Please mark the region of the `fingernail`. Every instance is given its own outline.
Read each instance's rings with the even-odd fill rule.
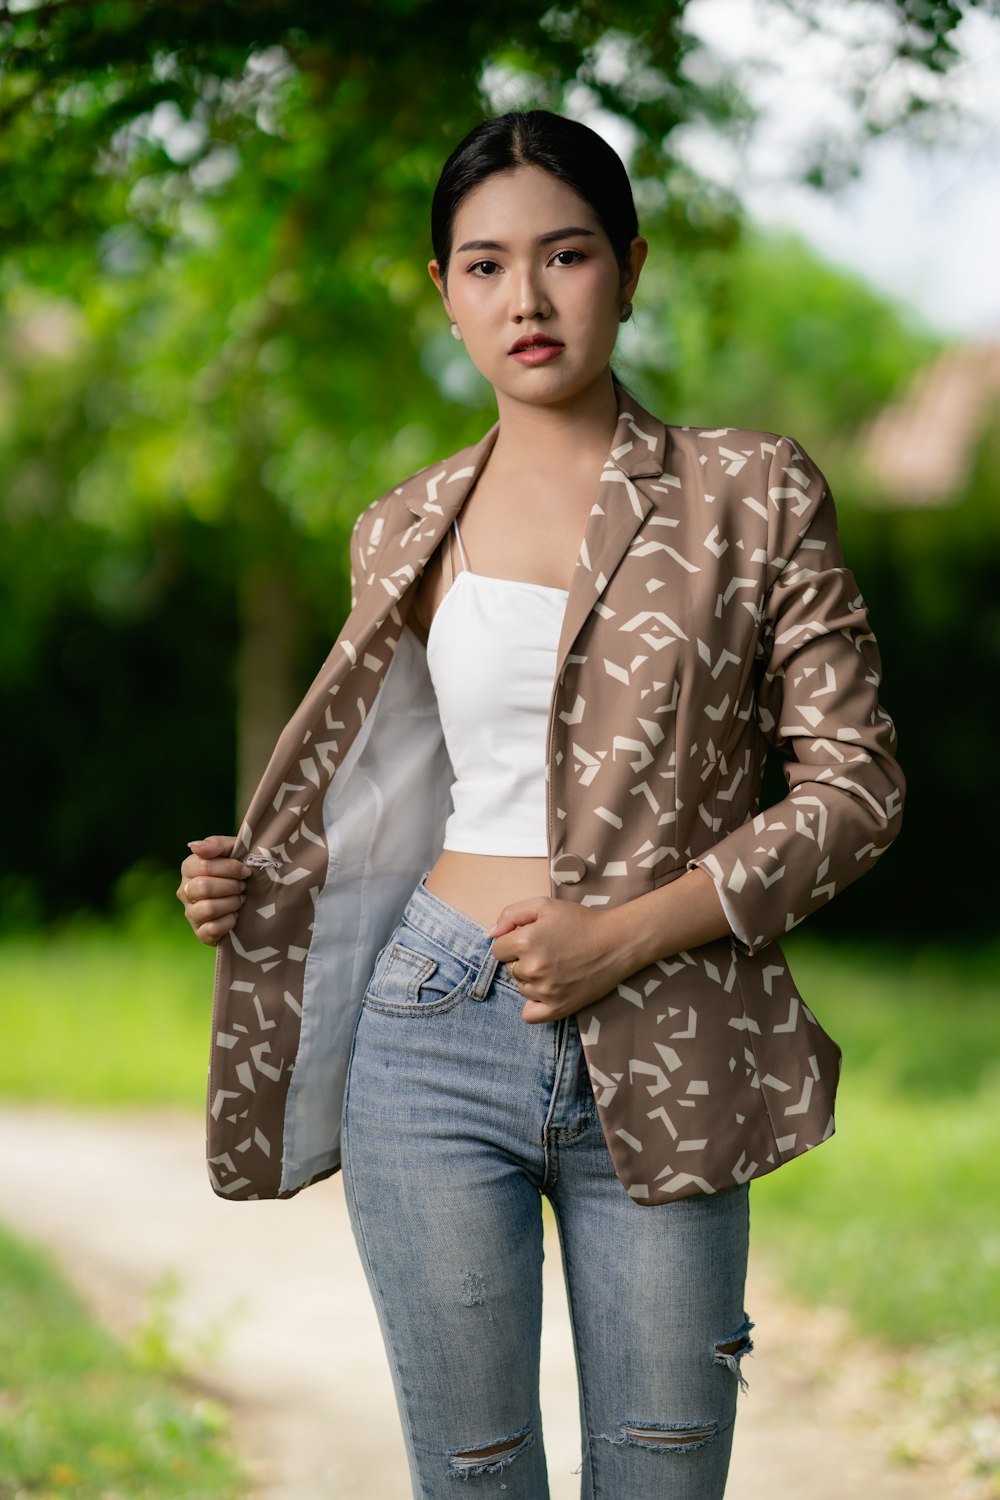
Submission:
[[[252,873],[252,868],[244,863],[241,867],[241,873],[244,879],[249,878]]]

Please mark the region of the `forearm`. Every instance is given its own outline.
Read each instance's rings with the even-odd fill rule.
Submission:
[[[732,933],[713,881],[702,869],[695,869],[662,886],[607,911],[615,955],[615,963],[624,978],[654,961]]]

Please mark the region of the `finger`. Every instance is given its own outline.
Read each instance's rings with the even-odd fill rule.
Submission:
[[[220,857],[227,857],[231,855],[236,842],[235,835],[214,835],[204,839],[197,839],[190,841],[187,846],[194,853],[204,858],[212,859]]]
[[[187,910],[193,913],[193,921],[209,922],[218,916],[228,916],[230,912],[238,912],[246,899],[241,891],[236,895],[221,895],[187,903]]]
[[[182,890],[189,904],[241,896],[245,890],[246,881],[235,879],[221,879],[205,875],[201,875],[185,880],[182,885]]]
[[[501,943],[500,948],[493,947],[493,955],[499,964],[512,964],[517,963],[522,955],[515,951],[512,945],[508,943]]]
[[[515,929],[518,924],[511,919],[501,915],[487,928],[487,932],[491,937],[504,936]]]
[[[232,880],[245,880],[252,874],[252,868],[236,859],[223,858],[207,859],[193,854],[186,857],[181,866],[182,879],[190,880],[196,877],[207,876]]]
[[[236,915],[222,917],[195,930],[195,934],[202,943],[211,946],[217,946],[223,937],[235,926]]]
[[[192,925],[200,925],[207,921],[212,921],[221,916],[237,913],[245,902],[245,895],[241,895],[211,899],[199,900],[189,903],[187,909]]]
[[[195,903],[186,907],[185,915],[196,935],[201,939],[206,930],[214,931],[218,922],[225,920],[228,924],[226,931],[235,924],[236,918],[243,904],[244,898],[240,897],[219,901],[208,901]]]
[[[490,935],[502,935],[517,926],[536,921],[542,904],[548,901],[549,897],[537,897],[506,905],[502,910],[496,921],[487,930]]]
[[[524,1021],[529,1024],[535,1024],[554,1021],[560,1019],[563,1013],[558,1006],[534,1000],[527,999],[522,1009],[521,1016]]]

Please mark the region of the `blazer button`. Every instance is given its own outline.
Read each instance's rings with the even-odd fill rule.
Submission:
[[[588,866],[582,856],[572,853],[565,853],[554,856],[550,864],[550,870],[553,881],[558,885],[578,883],[586,876]]]

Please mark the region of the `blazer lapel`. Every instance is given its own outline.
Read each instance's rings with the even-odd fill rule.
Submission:
[[[391,493],[398,509],[388,511],[382,526],[382,538],[367,565],[369,577],[377,576],[378,585],[363,589],[338,643],[353,665],[385,626],[390,614],[416,582],[477,479],[496,440],[499,428],[496,423],[478,443],[459,452],[444,462],[424,468]],[[390,628],[393,648],[398,639],[398,632]]]
[[[415,519],[402,534],[399,545],[408,552],[407,560],[421,572],[474,486],[495,444],[499,431],[497,422],[478,443],[439,465],[432,465],[405,483],[398,492]]]
[[[556,680],[560,680],[566,659],[590,612],[594,609],[654,502],[634,481],[662,474],[667,428],[619,388],[619,417],[612,446],[601,475],[596,500],[590,514],[571,583],[557,651]]]

